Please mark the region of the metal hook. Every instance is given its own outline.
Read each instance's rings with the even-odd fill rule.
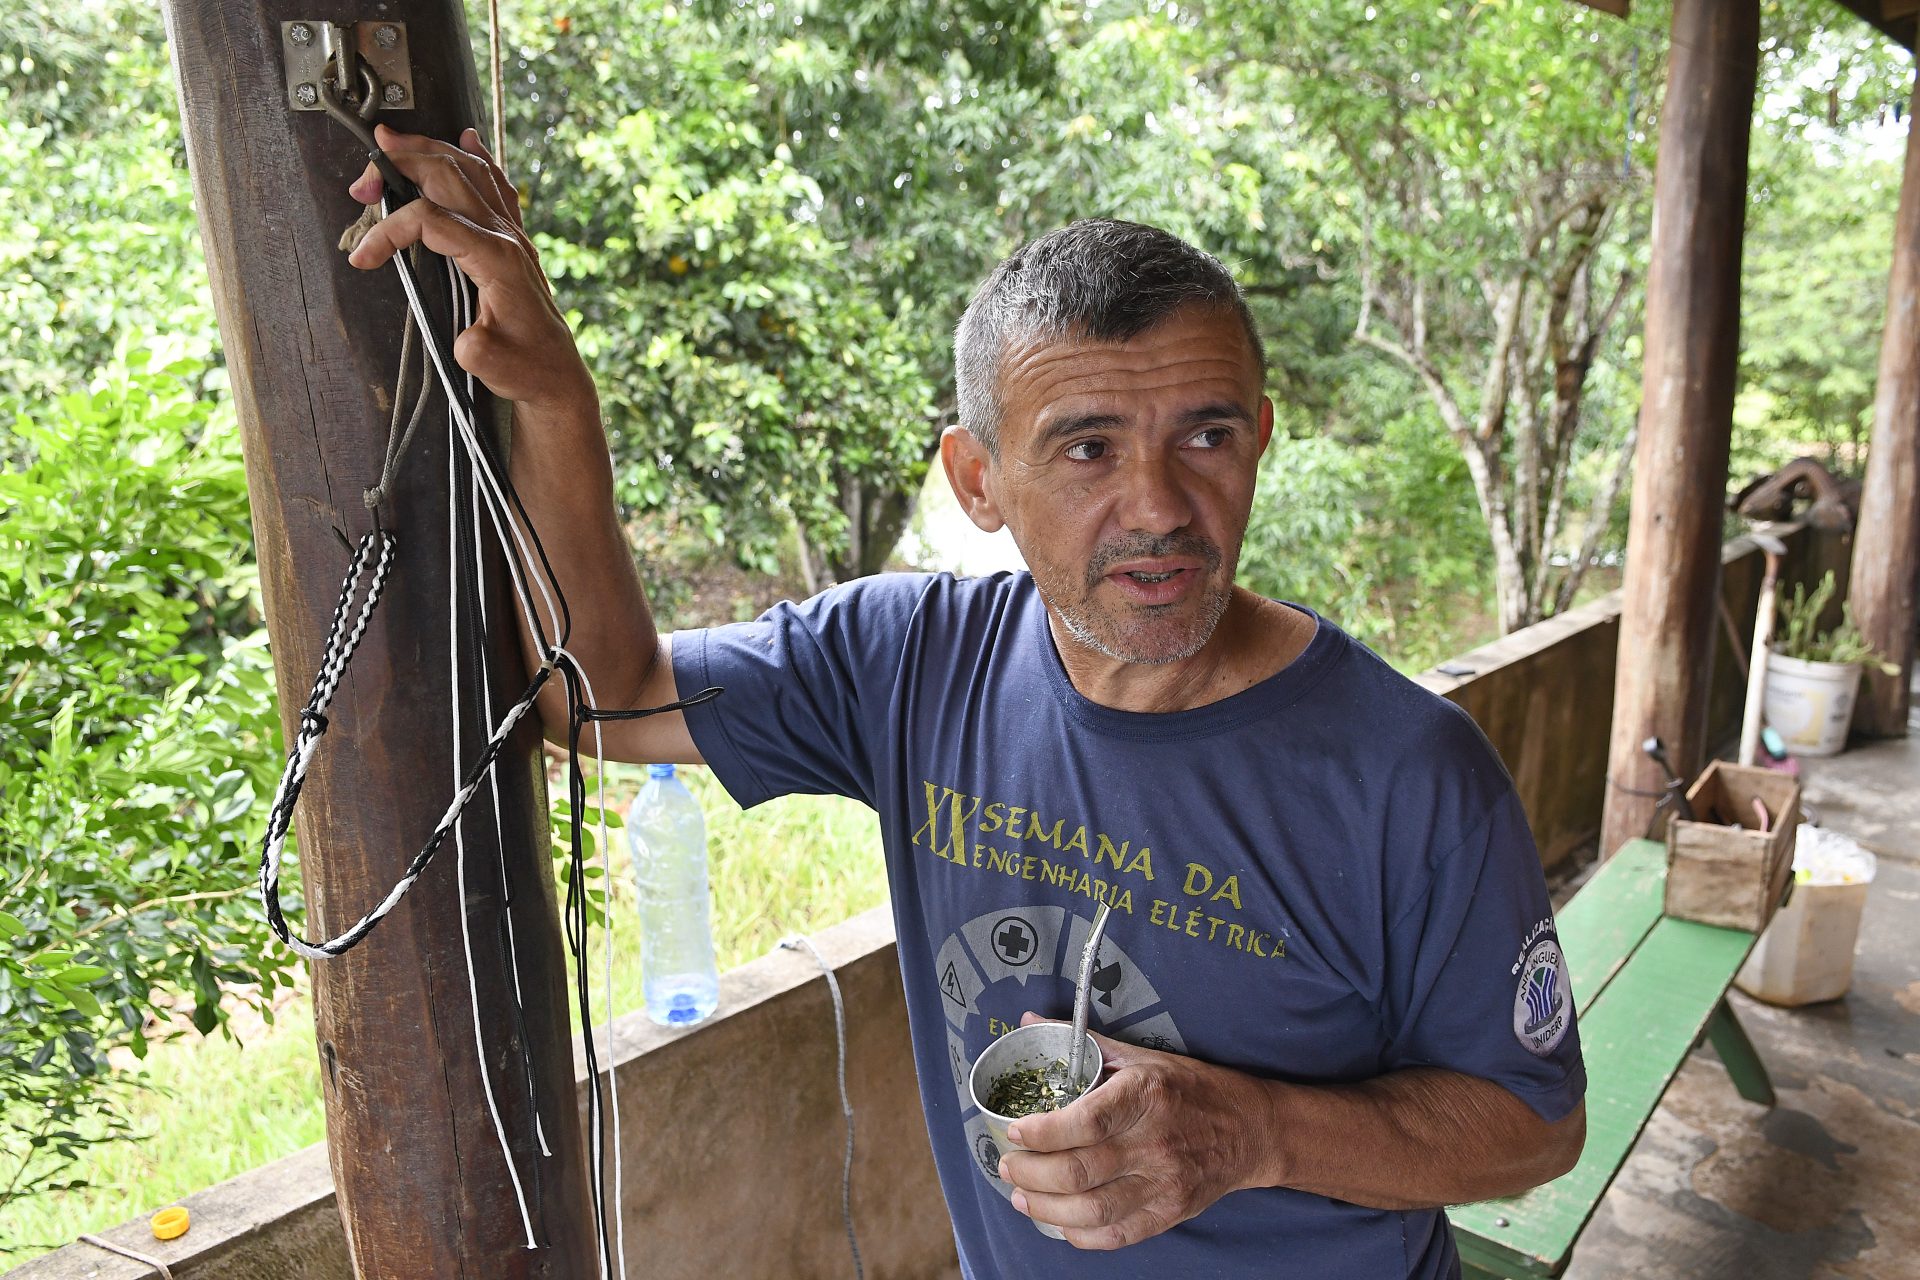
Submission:
[[[373,71],[363,63],[360,67],[361,78],[366,91],[364,101],[356,108],[351,108],[341,97],[330,80],[323,78],[320,88],[321,103],[328,114],[354,134],[368,152],[378,155],[380,151],[368,124],[380,110],[379,83]]]

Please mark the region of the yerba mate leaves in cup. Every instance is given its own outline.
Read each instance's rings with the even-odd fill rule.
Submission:
[[[989,1110],[1010,1119],[1056,1110],[1076,1099],[1084,1090],[1073,1086],[1068,1076],[1068,1063],[1062,1058],[1048,1064],[1020,1068],[1001,1074],[989,1087],[985,1101]]]

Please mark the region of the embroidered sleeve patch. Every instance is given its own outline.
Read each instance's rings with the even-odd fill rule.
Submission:
[[[1555,939],[1542,938],[1531,946],[1519,968],[1519,979],[1514,1002],[1513,1025],[1515,1035],[1523,1046],[1539,1057],[1549,1054],[1561,1043],[1572,1022],[1572,1010],[1565,958]]]

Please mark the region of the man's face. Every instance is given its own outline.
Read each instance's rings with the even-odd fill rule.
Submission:
[[[993,461],[962,432],[945,447],[948,471],[977,524],[1008,526],[1048,604],[1074,640],[1113,660],[1150,664],[1180,662],[1202,650],[1227,606],[1252,501],[1259,460],[1271,432],[1271,405],[1260,393],[1262,373],[1237,317],[1222,309],[1193,307],[1121,344],[1054,338],[1014,346],[1003,367],[999,457]],[[970,478],[980,499],[969,500]]]

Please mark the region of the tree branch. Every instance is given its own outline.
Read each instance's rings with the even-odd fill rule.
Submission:
[[[1596,493],[1588,511],[1586,525],[1579,552],[1571,561],[1556,598],[1554,613],[1559,614],[1569,609],[1607,526],[1612,507],[1631,469],[1637,440],[1637,422],[1628,428],[1609,472]]]
[[[1450,435],[1466,444],[1472,438],[1462,411],[1445,384],[1438,370],[1401,344],[1369,330],[1357,330],[1354,336],[1357,340],[1398,359],[1417,375],[1434,401]]]

